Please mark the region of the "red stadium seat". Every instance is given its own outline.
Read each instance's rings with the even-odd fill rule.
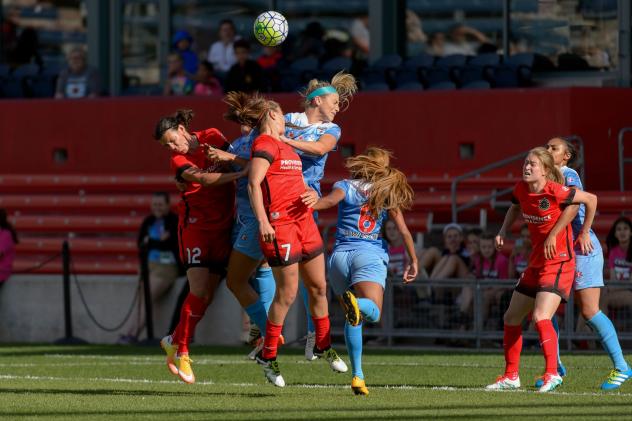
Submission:
[[[129,256],[130,257],[121,256],[114,258],[97,258],[86,256],[75,256],[73,253],[71,272],[78,274],[109,274],[134,275],[138,273],[139,269],[138,258]],[[58,274],[62,273],[62,262],[60,257],[44,265],[40,268],[37,267],[50,258],[50,256],[36,255],[18,255],[14,263],[14,273]]]
[[[18,215],[10,218],[11,223],[13,224],[18,232],[54,232],[58,233],[75,232],[91,232],[95,233],[112,232],[136,232],[139,228],[143,218],[136,216],[106,216],[102,217],[98,216],[24,216]]]
[[[138,252],[136,241],[131,239],[111,238],[73,238],[68,240],[70,250],[73,256],[79,254],[111,254],[137,256]],[[65,238],[59,237],[27,237],[21,238],[16,250],[19,255],[48,253],[53,254],[60,251]]]
[[[125,192],[140,192],[144,193],[156,191],[167,191],[172,192],[176,190],[173,178],[165,175],[111,175],[26,175],[0,175],[0,193],[48,193],[52,191],[59,192],[81,192],[85,193],[104,192],[120,193]]]

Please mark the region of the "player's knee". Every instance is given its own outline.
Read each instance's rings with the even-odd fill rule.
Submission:
[[[503,320],[504,324],[510,326],[514,326],[518,325],[522,323],[522,320],[521,320],[513,314],[508,311],[506,312],[505,312],[503,316]]]
[[[582,317],[586,320],[591,320],[600,310],[598,305],[594,306],[584,306],[581,310]]]
[[[287,289],[283,289],[281,290],[277,290],[276,294],[277,302],[283,306],[289,308],[295,300],[296,299],[297,291],[295,290]]]
[[[551,315],[546,312],[537,309],[533,311],[533,313],[532,318],[534,323],[537,323],[541,321],[547,320],[551,320]]]

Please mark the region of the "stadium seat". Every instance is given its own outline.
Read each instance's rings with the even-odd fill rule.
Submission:
[[[465,84],[460,88],[465,89],[490,89],[491,87],[490,83],[488,81],[484,80],[475,80],[469,82]]]
[[[347,72],[351,71],[352,62],[351,58],[347,57],[336,57],[329,60],[322,65],[321,70],[325,76],[325,79],[328,80],[335,74],[343,70]]]
[[[98,192],[105,193],[137,192],[168,191],[175,192],[175,185],[172,177],[163,175],[77,175],[50,175],[46,174],[38,175],[0,175],[0,193],[21,193],[26,190],[32,193],[49,193],[53,191],[57,193],[66,192],[85,194]]]
[[[404,68],[397,72],[396,81],[396,90],[419,90],[423,89],[423,85],[420,82],[418,78],[418,74],[416,70],[408,68]]]
[[[51,212],[70,214],[75,214],[89,212],[95,212],[99,214],[126,213],[133,215],[138,214],[142,215],[148,212],[152,198],[150,194],[143,195],[133,194],[120,194],[116,195],[108,194],[73,195],[47,194],[2,194],[0,198],[0,208],[4,208],[11,212],[31,213],[36,212],[40,214]],[[179,201],[179,196],[174,194],[169,197],[172,205]]]
[[[465,64],[466,60],[466,56],[459,54],[455,54],[453,55],[445,56],[437,59],[433,68],[429,69],[426,77],[428,85],[436,85],[442,82],[452,82],[456,83],[459,79],[459,73]]]
[[[498,55],[494,53],[489,53],[487,54],[481,54],[470,59],[466,66],[460,71],[460,84],[465,85],[474,81],[478,81],[482,80],[489,81],[493,79],[494,69],[499,63],[500,59]]]
[[[455,83],[450,81],[440,81],[429,86],[428,90],[453,90],[457,89],[457,87]]]
[[[434,57],[430,55],[425,53],[420,54],[412,57],[405,61],[404,66],[407,69],[416,71],[420,68],[432,68],[434,61]]]
[[[36,216],[14,215],[10,219],[18,232],[56,233],[85,232],[97,233],[110,232],[136,232],[139,228],[143,218],[139,216],[80,216],[76,215],[72,216]]]
[[[61,250],[63,241],[67,240],[69,243],[69,247],[73,255],[78,254],[123,254],[133,256],[138,255],[138,247],[135,240],[124,238],[109,237],[87,238],[72,238],[68,239],[64,237],[23,237],[16,247],[17,255],[55,253]]]

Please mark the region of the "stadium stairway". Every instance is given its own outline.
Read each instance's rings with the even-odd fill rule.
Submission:
[[[170,193],[174,208],[180,199],[170,176],[162,175],[40,175],[34,176],[0,175],[0,208],[6,208],[20,237],[14,271],[23,273],[27,272],[57,274],[63,270],[59,255],[64,240],[69,240],[74,272],[86,274],[134,274],[138,272],[138,251],[136,245],[137,232],[144,217],[149,214],[151,195],[153,191],[166,191]],[[410,174],[408,179],[416,194],[412,209],[406,213],[407,224],[414,236],[440,230],[443,225],[451,221],[451,174]],[[475,199],[488,196],[492,191],[511,187],[517,180],[515,175],[498,173],[465,181],[458,186],[457,204],[465,204]],[[599,191],[599,214],[595,221],[595,230],[603,241],[614,220],[632,204],[632,192]],[[468,225],[480,225],[480,209],[486,209],[488,216],[488,226],[494,226],[502,222],[505,211],[490,200],[475,208],[459,214],[459,221]],[[319,224],[328,246],[332,247],[337,214],[334,208],[320,213]],[[330,191],[334,182],[343,178],[344,174],[329,173],[321,183],[324,195]],[[518,221],[511,229],[516,234],[522,222]]]

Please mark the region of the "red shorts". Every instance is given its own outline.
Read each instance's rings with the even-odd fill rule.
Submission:
[[[265,243],[260,239],[260,243],[262,251],[269,265],[273,267],[278,266],[287,266],[299,262],[309,260],[323,253],[323,242],[320,233],[312,215],[309,214],[299,220],[286,224],[276,226],[272,224],[275,231],[275,240],[271,243]]]
[[[536,294],[541,291],[545,291],[554,293],[560,296],[565,303],[569,296],[575,277],[575,262],[573,261],[551,264],[536,268],[532,267],[528,267],[521,276],[515,288],[516,291],[528,296],[535,298]]]
[[[181,225],[179,227],[179,239],[180,257],[182,262],[186,269],[197,267],[201,267],[208,268],[211,273],[218,274],[223,277],[226,273],[226,269],[229,257],[232,250],[231,233],[231,229],[207,229],[196,227],[189,225],[185,227]]]

